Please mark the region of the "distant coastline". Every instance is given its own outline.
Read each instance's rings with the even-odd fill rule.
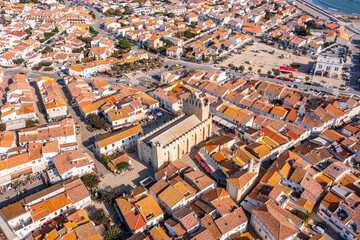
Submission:
[[[348,15],[360,17],[360,0],[305,0],[327,11],[335,14],[344,15]]]

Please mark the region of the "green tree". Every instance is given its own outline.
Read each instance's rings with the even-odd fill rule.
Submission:
[[[120,226],[115,226],[111,228],[106,230],[103,235],[105,240],[116,240],[120,239],[123,233],[122,230],[118,227]]]
[[[89,14],[93,19],[96,19],[96,16],[93,11],[90,11]]]
[[[30,35],[32,34],[32,30],[31,32],[32,28],[30,27],[26,29],[25,28],[25,32]]]
[[[100,225],[102,224],[106,229],[110,224],[110,219],[108,215],[103,208],[99,208],[101,209],[96,209],[95,213],[95,217],[94,221],[96,225]]]
[[[269,70],[267,73],[269,75],[273,74],[271,73],[273,72]]]
[[[98,36],[99,32],[95,30],[93,26],[90,26],[89,29],[90,33],[96,36],[97,34]]]
[[[88,173],[81,177],[81,179],[86,187],[92,191],[95,189],[97,189],[100,182],[100,178],[95,174],[91,173]]]
[[[336,43],[333,41],[331,42],[325,42],[323,45],[324,48],[326,48]]]
[[[239,68],[239,69],[241,72],[244,71],[245,68],[242,64]]]
[[[5,131],[6,129],[6,124],[5,123],[1,123],[0,126],[0,131]]]
[[[249,71],[252,71],[254,69],[251,67],[249,67]]]
[[[48,53],[52,51],[50,46],[47,46],[43,49],[42,54],[44,54]]]
[[[304,36],[311,35],[309,29],[306,28],[302,26],[300,27],[299,28],[295,30],[295,33],[300,36]]]
[[[259,69],[257,71],[259,75],[261,73],[261,69]]]
[[[280,74],[280,72],[279,71],[275,71],[274,74],[275,76],[279,76]]]
[[[38,122],[39,121],[27,120],[26,122],[26,126],[27,128],[31,127],[35,127]]]
[[[104,161],[106,164],[110,162],[110,160],[108,156],[104,154],[101,154],[101,158],[103,162]]]
[[[184,30],[184,36],[187,38],[193,38],[198,34],[188,31],[190,30],[186,30],[185,32]]]
[[[170,13],[169,12],[168,17],[173,18],[175,18],[175,14],[174,13]]]
[[[268,20],[274,16],[274,14],[272,12],[268,11],[267,10],[264,18],[267,20]]]
[[[126,39],[122,39],[120,40],[118,45],[120,49],[131,49],[131,45],[129,41]]]
[[[97,128],[98,129],[105,129],[106,127],[106,121],[103,119],[97,114],[89,114],[86,119],[89,124],[93,127]]]
[[[113,202],[116,197],[116,191],[113,189],[106,191],[102,196],[103,202],[108,205],[111,206]]]
[[[120,163],[116,166],[117,170],[121,171],[126,169],[131,165],[127,162],[122,162]]]
[[[306,75],[305,80],[307,83],[310,79],[310,77],[308,76],[307,77]]]
[[[73,49],[72,52],[73,53],[80,53],[84,51],[84,49],[82,48],[75,48],[77,49]]]
[[[16,64],[20,64],[24,62],[25,60],[21,58],[13,60],[13,63]]]
[[[307,223],[311,218],[311,213],[306,214],[300,211],[297,211],[296,214],[296,216],[303,220],[303,221]]]
[[[234,64],[230,64],[232,63],[228,64],[229,69],[232,69],[234,66]]]

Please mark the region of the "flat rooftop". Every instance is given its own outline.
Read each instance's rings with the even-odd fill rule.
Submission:
[[[335,64],[343,64],[343,59],[339,57],[333,56],[329,56],[319,55],[317,61],[318,62],[328,63]]]
[[[154,142],[152,143],[158,142],[163,145],[168,145],[166,144],[170,143],[179,137],[183,135],[193,128],[197,125],[201,123],[201,121],[194,115],[187,115],[183,117],[153,134],[143,140],[146,143]]]

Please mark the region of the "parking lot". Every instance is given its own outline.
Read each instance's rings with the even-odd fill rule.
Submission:
[[[303,77],[308,76],[307,72],[308,73],[312,66],[312,59],[307,56],[301,56],[290,53],[289,51],[281,50],[273,46],[268,45],[264,43],[258,43],[249,46],[248,45],[242,54],[234,54],[224,61],[218,65],[227,67],[230,63],[238,67],[242,65],[246,68],[248,72],[252,72],[257,73],[258,69],[260,69],[262,73],[266,73],[269,71],[273,72],[279,69],[280,66],[290,67],[292,63],[298,65],[297,71],[294,75],[294,77],[302,76]],[[281,57],[284,55],[291,55],[288,57]],[[274,51],[273,55],[270,53]],[[251,66],[252,70],[249,69]]]

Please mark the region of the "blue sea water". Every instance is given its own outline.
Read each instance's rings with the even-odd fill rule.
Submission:
[[[348,14],[360,16],[360,0],[307,0],[310,2],[328,11],[343,14]]]

